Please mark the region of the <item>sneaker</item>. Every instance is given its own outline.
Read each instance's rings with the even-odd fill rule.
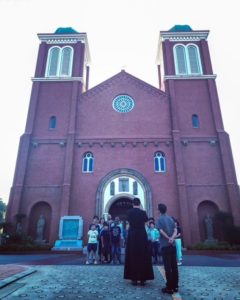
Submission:
[[[89,263],[90,265],[89,261],[86,261],[87,266]]]
[[[182,265],[182,262],[180,260],[177,264],[178,266]]]
[[[94,264],[98,264],[97,259],[96,261],[95,259]]]
[[[178,292],[178,288],[174,288],[173,290],[175,294],[176,293]]]
[[[162,293],[173,294],[174,293],[172,289],[168,289],[167,287],[163,288],[162,289]]]
[[[144,280],[140,281],[140,285],[143,286],[145,286],[146,282],[147,281],[142,281]]]

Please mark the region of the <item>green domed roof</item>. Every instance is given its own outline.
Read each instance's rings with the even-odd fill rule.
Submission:
[[[192,31],[191,27],[188,25],[176,25],[169,30],[171,32],[187,32]]]
[[[79,33],[71,27],[59,27],[55,32],[54,34],[74,34]]]

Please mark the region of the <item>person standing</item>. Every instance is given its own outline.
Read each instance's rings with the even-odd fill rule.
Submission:
[[[171,217],[167,215],[167,206],[164,204],[159,204],[158,209],[160,213],[160,216],[157,223],[157,226],[160,231],[160,245],[162,253],[163,262],[166,276],[166,287],[162,288],[162,293],[172,294],[178,291],[178,269],[176,255],[175,238],[177,234],[177,229],[174,221]]]
[[[104,257],[104,263],[110,263],[111,259],[112,261],[111,248],[111,234],[109,228],[109,226],[107,222],[104,222],[103,225],[103,229],[101,231],[100,237],[102,248],[102,253]]]
[[[177,234],[175,238],[176,250],[177,259],[177,263],[178,265],[182,265],[182,249],[181,232],[181,228],[179,222],[174,217],[173,219],[175,223],[175,225],[177,229]]]
[[[152,256],[154,260],[153,263],[157,264],[158,263],[159,245],[160,233],[158,229],[156,227],[155,229],[155,224],[154,222],[150,222],[148,231],[150,236],[151,246],[151,250]]]
[[[120,246],[121,238],[121,229],[119,226],[118,220],[116,218],[115,220],[112,227],[111,225],[110,233],[111,231],[111,237],[112,255],[112,263],[115,264],[117,260],[120,265],[121,263],[121,244]]]
[[[98,232],[95,224],[91,224],[91,227],[89,231],[88,232],[88,240],[87,251],[88,251],[87,255],[87,259],[86,264],[89,264],[90,262],[90,257],[92,253],[93,255],[93,260],[94,264],[97,264],[96,254],[97,250],[98,240]]]
[[[124,274],[124,279],[130,279],[133,285],[137,285],[137,282],[140,281],[140,285],[145,285],[146,280],[153,280],[154,278],[153,270],[151,260],[151,255],[148,243],[147,232],[146,234],[145,224],[148,220],[147,213],[140,208],[140,198],[133,198],[133,208],[128,211],[127,218],[129,225],[128,236],[127,240],[125,257]]]

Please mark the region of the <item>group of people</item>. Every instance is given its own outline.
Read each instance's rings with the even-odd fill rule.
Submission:
[[[121,264],[121,247],[126,239],[127,231],[127,225],[123,226],[123,224],[117,216],[113,221],[110,214],[106,221],[103,217],[100,220],[98,216],[94,216],[92,222],[89,227],[88,236],[87,255],[87,259],[86,264],[89,264],[92,259],[94,264],[98,264],[98,262],[103,263],[117,263]]]
[[[89,227],[88,236],[88,256],[86,264],[90,264],[90,258],[91,254],[95,265],[99,261],[107,263],[117,263],[121,264],[121,246],[125,245],[124,279],[129,279],[133,285],[139,284],[143,286],[147,280],[153,280],[154,276],[152,262],[158,262],[158,257],[162,256],[166,277],[166,287],[162,288],[163,293],[173,294],[178,291],[178,264],[181,264],[182,259],[181,244],[181,229],[177,220],[171,217],[167,213],[167,208],[165,204],[159,204],[158,208],[160,216],[156,223],[153,218],[148,218],[146,212],[141,209],[140,198],[133,198],[133,208],[128,211],[126,224],[123,224],[117,216],[113,221],[109,214],[107,221],[103,218],[99,220],[97,216],[94,217],[92,222]]]

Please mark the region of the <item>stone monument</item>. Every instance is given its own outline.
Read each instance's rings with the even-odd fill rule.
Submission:
[[[207,214],[204,219],[204,223],[206,231],[207,239],[206,238],[205,243],[216,243],[217,240],[214,238],[213,225],[213,218],[208,214]]]
[[[45,219],[43,215],[40,215],[39,219],[37,223],[36,230],[36,241],[39,242],[44,242],[44,235],[45,223],[46,223]]]
[[[56,241],[54,246],[51,250],[64,251],[81,251],[83,248],[83,243],[82,239],[83,235],[83,221],[82,217],[78,216],[63,216],[65,217],[61,217],[59,228],[59,240]]]

